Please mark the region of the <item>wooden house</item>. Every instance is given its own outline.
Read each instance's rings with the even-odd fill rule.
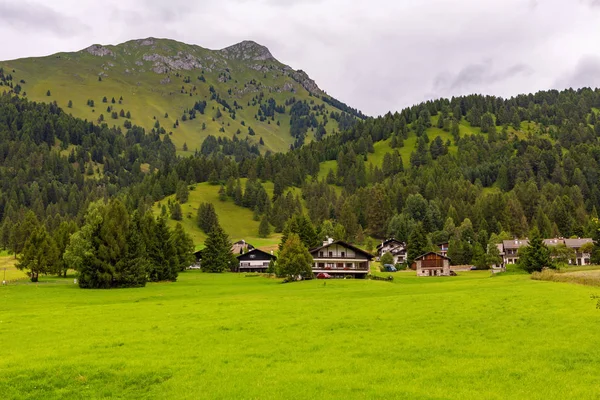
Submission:
[[[237,258],[240,264],[236,267],[238,272],[266,272],[268,268],[271,261],[278,259],[273,255],[258,249],[252,249],[246,253],[238,255]]]
[[[370,272],[370,262],[375,256],[357,247],[342,241],[334,241],[330,239],[321,246],[310,250],[312,256],[314,261],[313,268],[313,272],[315,276],[320,273],[326,273],[334,277],[343,277],[347,275],[351,275],[357,278],[363,278]]]
[[[451,272],[450,267],[450,259],[442,254],[433,252],[429,252],[416,258],[414,262],[417,276],[449,276]]]

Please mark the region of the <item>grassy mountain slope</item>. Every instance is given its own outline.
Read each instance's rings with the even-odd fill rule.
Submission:
[[[232,137],[239,130],[238,139],[247,138],[258,145],[261,136],[264,142],[260,150],[286,151],[294,141],[290,131],[290,104],[286,106],[285,113],[275,112],[273,117],[260,122],[259,107],[272,98],[278,106],[283,106],[293,98],[298,101],[307,100],[314,106],[324,105],[325,110],[315,113],[318,123],[324,123],[323,116],[340,110],[324,102],[326,96],[303,71],[295,71],[273,58],[268,49],[253,42],[243,42],[222,50],[215,51],[170,40],[149,38],[131,41],[115,46],[94,45],[78,52],[0,62],[0,68],[12,76],[12,82],[2,82],[3,86],[10,86],[32,100],[48,102],[53,101],[76,117],[97,121],[101,114],[109,125],[123,126],[127,118],[119,116],[115,120],[111,116],[112,112],[130,114],[130,121],[149,130],[158,122],[171,136],[178,150],[182,151],[185,143],[190,151],[200,148],[201,141],[209,135]],[[196,113],[196,119],[183,121],[184,111],[191,110],[198,101],[207,101],[204,114]],[[338,129],[338,122],[328,118],[325,128],[328,134]],[[314,138],[314,131],[308,131],[307,142]],[[88,105],[88,100],[94,100],[94,107]],[[249,135],[249,126],[257,134]],[[218,107],[222,116],[216,119]],[[73,108],[67,108],[70,100]],[[102,103],[105,96],[109,102]]]
[[[273,233],[267,238],[258,238],[259,221],[253,221],[253,210],[238,206],[230,198],[225,201],[219,201],[219,186],[206,183],[196,184],[190,193],[188,202],[182,205],[183,219],[181,223],[185,230],[192,238],[197,247],[202,246],[207,236],[197,225],[196,218],[199,204],[204,202],[213,204],[219,219],[220,224],[233,242],[243,239],[257,247],[271,249],[279,243],[281,235]],[[174,194],[155,204],[153,211],[158,216],[161,212],[162,206],[168,204],[169,200],[174,200]],[[273,196],[273,182],[266,182],[262,184],[269,195]],[[169,220],[168,224],[172,227],[176,226],[177,221]],[[247,179],[241,179],[243,185]]]

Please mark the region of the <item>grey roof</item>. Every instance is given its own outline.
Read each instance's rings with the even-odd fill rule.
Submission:
[[[593,243],[593,239],[589,238],[579,238],[575,239],[564,239],[565,244],[567,247],[574,248],[579,248],[583,246],[584,244],[589,243]]]
[[[505,240],[503,241],[503,245],[504,249],[517,249],[521,247],[528,246],[529,244],[529,240],[527,239],[514,239],[512,240]]]

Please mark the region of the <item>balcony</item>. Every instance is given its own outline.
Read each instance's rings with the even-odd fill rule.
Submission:
[[[369,271],[369,262],[353,263],[324,263],[318,262],[313,265],[313,270],[323,271],[327,272],[328,271]]]

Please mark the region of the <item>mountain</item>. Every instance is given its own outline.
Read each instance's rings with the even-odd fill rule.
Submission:
[[[210,135],[247,140],[261,151],[286,151],[291,148],[346,128],[365,115],[326,95],[305,72],[293,69],[275,59],[267,48],[251,41],[244,41],[221,50],[211,50],[166,39],[149,38],[129,41],[115,46],[93,45],[81,51],[70,53],[60,53],[45,57],[29,58],[0,62],[0,92],[3,85],[10,91],[35,101],[54,102],[73,116],[91,121],[103,122],[125,129],[131,124],[169,135],[179,152],[199,150],[204,139]]]

